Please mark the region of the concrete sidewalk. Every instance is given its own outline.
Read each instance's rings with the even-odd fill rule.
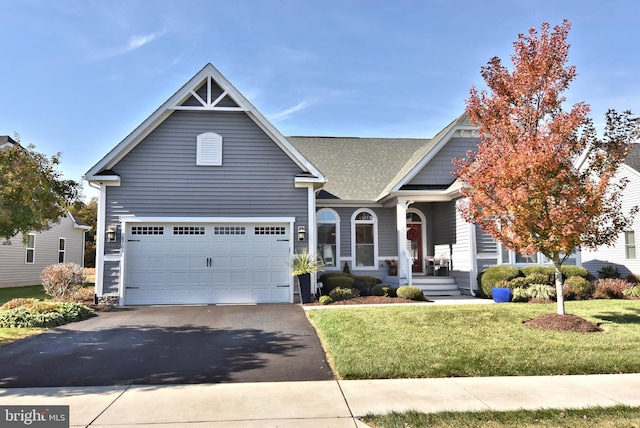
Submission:
[[[69,405],[71,427],[131,427],[152,424],[154,428],[185,426],[188,422],[190,427],[271,427],[292,428],[331,427],[340,428],[367,427],[356,419],[368,413],[382,413],[412,409],[424,412],[486,410],[500,410],[550,408],[579,408],[623,404],[640,407],[640,374],[616,374],[610,375],[518,377],[420,379],[247,383],[150,386],[133,386],[11,389],[0,389],[0,405]]]

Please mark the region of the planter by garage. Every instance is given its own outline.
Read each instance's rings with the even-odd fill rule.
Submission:
[[[311,276],[310,272],[305,274],[299,275],[297,277],[299,284],[301,296],[302,303],[312,303],[311,288]]]

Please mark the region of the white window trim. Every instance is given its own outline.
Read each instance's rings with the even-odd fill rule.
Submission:
[[[378,222],[377,215],[371,209],[361,208],[354,212],[351,217],[351,245],[352,263],[351,270],[377,270],[378,252]],[[357,266],[356,251],[356,224],[373,224],[373,235],[374,245],[373,265],[369,266]],[[372,216],[373,220],[371,221],[356,221],[356,217],[363,212],[367,212]]]
[[[624,232],[624,252],[625,260],[636,260],[638,255],[637,252],[637,247],[636,243],[637,241],[635,230],[627,230],[625,231]],[[633,247],[634,251],[635,257],[632,258],[628,257],[628,250]],[[633,234],[633,243],[628,240],[629,232]]]
[[[223,142],[222,136],[213,132],[205,132],[197,136],[197,142],[196,165],[201,166],[222,166],[222,146]]]
[[[335,266],[327,266],[323,269],[328,270],[337,270],[341,269],[340,252],[340,217],[336,211],[332,209],[328,208],[322,208],[316,212],[316,228],[319,228],[320,224],[335,224],[336,238],[335,236],[336,246],[336,253],[334,254],[335,262]],[[332,214],[336,219],[335,221],[320,221],[318,218],[320,214],[325,212]],[[319,240],[319,235],[317,237]]]
[[[62,237],[59,237],[58,244],[58,255],[57,259],[59,263],[64,263],[66,260],[66,238]],[[63,242],[64,242],[64,248],[62,249],[60,249],[60,243]],[[62,262],[60,262],[60,255],[62,252]]]
[[[553,263],[549,260],[541,253],[534,253],[535,262],[529,263],[516,262],[516,252],[512,250],[507,250],[503,245],[498,242],[497,244],[498,250],[498,265],[508,265],[518,267],[522,267],[538,265],[552,265]],[[577,249],[571,254],[570,254],[567,260],[572,259],[576,260],[576,265],[580,265],[579,251]],[[508,254],[508,262],[503,261],[503,256],[505,249]]]
[[[36,259],[36,249],[35,251],[36,245],[36,234],[32,233],[29,233],[28,236],[33,236],[33,246],[29,248],[28,239],[26,244],[25,259],[25,264],[34,264]],[[30,263],[28,260],[28,255],[29,251],[32,251],[33,253],[32,261]]]

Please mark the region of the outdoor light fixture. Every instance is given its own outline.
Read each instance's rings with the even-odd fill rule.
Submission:
[[[116,226],[114,225],[109,225],[106,232],[107,238],[107,242],[116,242]]]
[[[298,241],[303,241],[305,240],[306,230],[304,226],[299,226],[298,229]]]

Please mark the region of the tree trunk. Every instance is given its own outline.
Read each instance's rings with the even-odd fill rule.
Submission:
[[[558,254],[554,254],[553,259],[555,270],[555,284],[556,288],[557,308],[557,312],[560,316],[565,314],[564,296],[563,293],[563,281],[561,269],[562,263]]]

